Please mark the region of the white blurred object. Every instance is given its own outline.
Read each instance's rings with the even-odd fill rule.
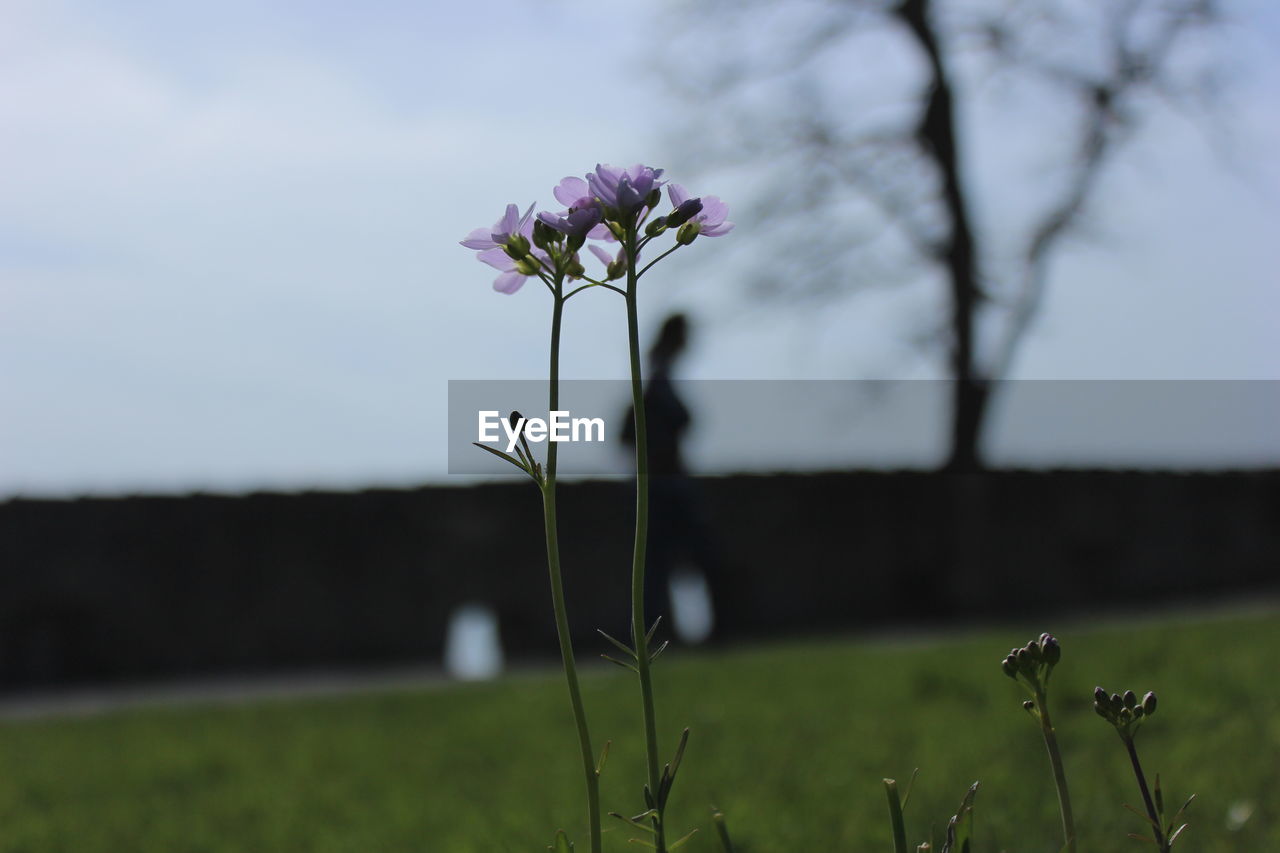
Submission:
[[[704,576],[700,573],[683,570],[673,573],[669,586],[675,634],[679,640],[688,645],[696,645],[705,641],[711,634],[714,624],[714,613],[708,587]]]
[[[504,661],[496,616],[489,607],[479,604],[469,603],[461,606],[452,614],[447,630],[444,657],[445,666],[450,675],[461,680],[483,680],[495,677],[502,672]]]

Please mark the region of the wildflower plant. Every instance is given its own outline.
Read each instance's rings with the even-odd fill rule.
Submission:
[[[548,411],[559,409],[559,356],[564,307],[570,298],[588,289],[602,289],[623,297],[627,319],[636,461],[636,521],[631,570],[631,635],[628,642],[604,635],[622,656],[608,658],[636,674],[641,702],[647,773],[641,790],[643,810],[631,817],[610,813],[648,836],[636,840],[662,853],[677,849],[692,833],[669,844],[664,817],[667,803],[690,734],[685,728],[671,761],[660,764],[651,666],[666,644],[651,648],[658,625],[648,623],[643,609],[649,497],[648,450],[640,354],[638,297],[639,281],[657,262],[701,237],[719,237],[732,231],[725,204],[715,196],[691,197],[683,187],[663,180],[663,170],[639,164],[626,168],[599,164],[583,177],[564,177],[552,192],[566,210],[533,213],[536,203],[523,212],[513,203],[492,227],[473,230],[460,244],[477,252],[477,259],[500,270],[493,289],[512,295],[529,279],[537,278],[552,295]],[[601,852],[601,814],[598,784],[610,743],[596,760],[582,699],[569,629],[561,574],[556,509],[557,443],[549,441],[544,462],[537,461],[523,436],[513,455],[477,443],[529,475],[543,496],[545,537],[553,607],[565,677],[577,731],[586,789],[590,853]],[[641,254],[672,231],[675,243],[642,265]],[[602,272],[590,276],[580,257],[583,246],[604,266]],[[564,830],[559,831],[551,848],[559,853],[574,848]],[[663,206],[663,185],[672,208],[665,214],[653,215]],[[512,413],[513,429],[521,423],[518,413]]]
[[[1156,777],[1153,797],[1141,765],[1134,741],[1137,730],[1155,713],[1158,698],[1154,692],[1147,692],[1140,701],[1131,689],[1122,694],[1109,694],[1100,686],[1094,690],[1094,711],[1101,717],[1113,725],[1125,747],[1142,795],[1146,813],[1139,812],[1131,806],[1124,805],[1149,823],[1152,829],[1152,837],[1130,833],[1130,838],[1154,844],[1161,853],[1169,853],[1174,843],[1187,827],[1187,823],[1180,823],[1194,797],[1189,797],[1171,818],[1166,820],[1164,799],[1158,773]]]
[[[1048,687],[1053,670],[1061,658],[1061,646],[1053,634],[1044,633],[1021,648],[1014,648],[1001,663],[1002,672],[1026,688],[1031,697],[1022,706],[1038,721],[1049,758],[1058,795],[1064,838],[1064,850],[1068,853],[1076,853],[1076,834],[1070,796],[1060,750],[1048,707]]]

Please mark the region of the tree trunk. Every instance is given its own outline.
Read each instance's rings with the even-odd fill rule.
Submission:
[[[952,86],[942,59],[942,52],[930,20],[930,0],[904,0],[895,11],[917,40],[929,66],[930,83],[927,101],[917,133],[919,143],[938,168],[942,187],[942,199],[950,217],[951,228],[946,241],[939,249],[938,256],[947,274],[952,305],[950,371],[954,386],[952,414],[951,446],[946,469],[952,471],[976,471],[982,468],[980,442],[988,394],[987,384],[977,369],[974,340],[974,322],[980,296],[977,280],[977,262],[974,236],[968,213],[958,150]]]

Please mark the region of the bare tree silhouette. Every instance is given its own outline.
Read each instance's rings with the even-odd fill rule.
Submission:
[[[794,0],[699,0],[683,5],[666,68],[674,88],[695,107],[677,129],[681,137],[698,139],[692,167],[746,169],[758,194],[753,215],[769,225],[770,245],[786,248],[752,257],[753,290],[789,300],[842,296],[862,288],[925,279],[936,282],[948,297],[946,315],[927,337],[942,346],[953,388],[947,468],[960,471],[981,469],[981,436],[993,389],[1006,376],[1040,309],[1054,252],[1080,222],[1118,150],[1160,103],[1197,114],[1211,105],[1214,87],[1211,41],[1203,37],[1223,19],[1214,0]],[[993,134],[975,133],[974,115],[993,89],[1034,102],[1010,134],[1039,152],[1036,175],[1010,166],[993,178]],[[1020,185],[1019,226],[994,228],[988,219],[994,195],[1008,196]]]

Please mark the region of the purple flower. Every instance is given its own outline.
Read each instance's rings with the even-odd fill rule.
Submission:
[[[547,212],[540,212],[537,217],[539,221],[551,228],[572,237],[584,237],[596,226],[601,222],[602,214],[598,205],[592,203],[588,206],[576,208],[571,206],[569,210],[562,214],[554,214]]]
[[[633,213],[643,206],[644,201],[653,190],[665,183],[659,179],[663,170],[636,164],[628,169],[598,164],[595,171],[586,175],[586,181],[591,194],[606,207],[617,211],[622,215]]]
[[[504,216],[489,229],[479,228],[472,231],[460,244],[467,248],[477,250],[490,250],[504,246],[511,237],[517,234],[521,234],[527,237],[531,232],[530,220],[535,203],[529,206],[523,215],[519,214],[517,204],[508,204]]]
[[[472,231],[460,244],[466,248],[477,250],[477,259],[499,270],[502,274],[494,281],[493,286],[496,291],[511,294],[520,289],[526,276],[516,269],[516,261],[508,254],[507,247],[515,237],[520,237],[526,248],[532,232],[531,215],[536,203],[530,205],[522,216],[516,204],[509,204],[503,217],[489,229],[479,228]],[[546,258],[535,250],[535,256]]]
[[[726,220],[728,210],[727,205],[716,196],[702,196],[701,201],[701,210],[693,215],[688,221],[698,223],[697,233],[702,236],[715,237],[729,233],[734,228],[734,223]],[[680,184],[670,183],[667,188],[670,200],[678,210],[691,200],[686,190]]]
[[[625,272],[625,249],[619,249],[616,257],[595,244],[587,246],[593,255],[605,266],[607,280],[621,277]]]

